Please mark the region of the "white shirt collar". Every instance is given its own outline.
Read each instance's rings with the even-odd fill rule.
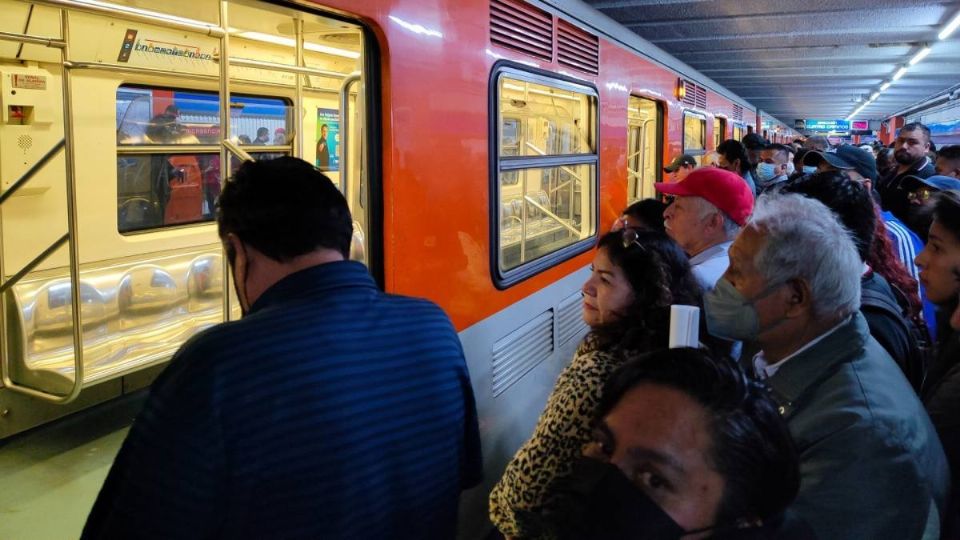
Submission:
[[[770,378],[789,360],[812,347],[836,331],[848,321],[847,317],[835,326],[808,342],[798,349],[786,357],[771,365],[767,363],[762,350],[753,357],[753,362],[755,374],[762,380]]]
[[[690,257],[689,261],[691,265],[697,265],[714,258],[721,256],[725,256],[733,242],[732,240],[719,243],[709,247],[694,256]]]

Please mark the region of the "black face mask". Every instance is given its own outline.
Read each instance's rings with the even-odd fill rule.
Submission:
[[[582,457],[575,463],[570,476],[558,484],[559,493],[555,508],[546,517],[560,538],[600,540],[613,539],[652,540],[675,540],[689,534],[704,532],[713,528],[686,531],[640,489],[630,482],[616,466],[594,459]]]

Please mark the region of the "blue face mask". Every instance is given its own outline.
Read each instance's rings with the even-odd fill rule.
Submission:
[[[805,175],[813,174],[817,172],[817,167],[813,166],[803,166],[802,170]]]
[[[757,169],[757,178],[760,184],[764,184],[768,183],[776,177],[776,172],[777,165],[763,162],[758,164]]]

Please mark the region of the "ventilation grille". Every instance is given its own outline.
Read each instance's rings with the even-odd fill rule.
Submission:
[[[554,313],[552,309],[541,314],[518,329],[494,343],[492,358],[492,390],[494,397],[498,396],[553,353],[553,335]]]
[[[739,105],[733,104],[733,120],[741,122],[743,121],[743,107]]]
[[[490,37],[493,44],[522,52],[547,61],[552,61],[553,47],[553,17],[548,13],[520,0],[492,0],[490,6]]]
[[[682,84],[684,89],[684,95],[681,101],[683,104],[700,109],[706,109],[707,105],[707,93],[706,88],[686,80],[682,80]]]
[[[558,345],[562,345],[575,338],[579,338],[587,328],[582,318],[582,296],[579,292],[563,300],[558,308],[557,319],[557,329]]]
[[[594,75],[599,75],[599,42],[597,36],[591,34],[578,28],[567,22],[561,20],[558,25],[557,42],[557,60],[559,64]]]

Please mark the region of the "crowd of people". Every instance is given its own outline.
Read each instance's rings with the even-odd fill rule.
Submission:
[[[960,146],[934,150],[927,127],[907,123],[889,148],[833,146],[823,137],[771,145],[755,134],[722,143],[702,167],[690,156],[679,155],[664,170],[673,181],[655,184],[663,199],[633,203],[599,240],[583,293],[583,320],[590,329],[558,379],[530,439],[518,450],[489,495],[490,520],[506,538],[960,539]],[[458,337],[446,316],[432,303],[379,292],[362,265],[348,260],[352,221],[344,198],[326,177],[307,163],[287,157],[244,164],[222,190],[216,216],[244,317],[206,331],[183,346],[155,385],[144,410],[133,425],[88,520],[83,538],[208,536],[346,538],[453,538],[458,494],[481,481],[479,431],[471,384]],[[668,348],[671,305],[701,307],[700,347]],[[297,189],[271,189],[279,176]]]

